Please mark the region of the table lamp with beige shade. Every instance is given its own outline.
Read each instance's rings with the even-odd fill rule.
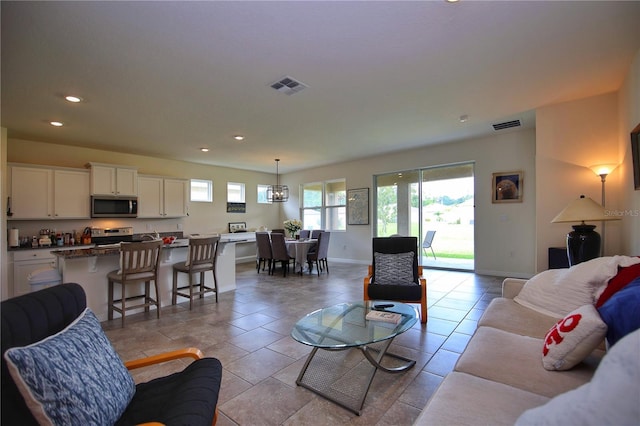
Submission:
[[[580,222],[580,225],[572,225],[573,231],[567,234],[567,253],[570,267],[577,264],[600,256],[601,239],[600,235],[595,231],[596,225],[588,225],[584,222],[616,220],[620,220],[618,217],[607,215],[604,207],[599,204],[588,197],[581,195],[580,198],[574,200],[568,205],[551,221],[552,223],[575,222]]]

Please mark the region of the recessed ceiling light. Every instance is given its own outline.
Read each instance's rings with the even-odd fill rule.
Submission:
[[[468,122],[468,115],[464,114],[466,115],[462,115],[459,117],[459,121],[462,123],[466,122],[467,120]]]
[[[66,100],[73,103],[78,103],[82,101],[82,98],[76,96],[70,95],[66,96],[65,95],[65,100]]]
[[[50,124],[53,126],[57,127],[61,127],[65,124],[63,122],[57,121],[50,121]]]
[[[199,149],[202,151],[203,152],[209,152],[209,148],[204,147]]]
[[[238,141],[242,141],[246,138],[242,135],[234,135],[233,138]]]

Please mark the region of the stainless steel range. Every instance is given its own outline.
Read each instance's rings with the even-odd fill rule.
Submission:
[[[101,247],[115,245],[121,242],[129,242],[133,241],[133,227],[123,227],[119,228],[91,228],[91,235],[92,243],[96,244],[97,247]]]

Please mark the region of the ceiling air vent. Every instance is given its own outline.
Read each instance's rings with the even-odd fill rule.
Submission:
[[[492,125],[495,131],[497,131],[521,126],[521,122],[518,118],[518,120],[514,120],[501,123],[497,123]]]
[[[273,83],[269,86],[271,87],[279,92],[284,93],[290,95],[297,93],[308,87],[308,86],[303,83],[292,78],[293,77],[286,76],[280,80]]]

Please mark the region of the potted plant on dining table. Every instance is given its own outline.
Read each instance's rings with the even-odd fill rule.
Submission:
[[[285,220],[283,223],[284,228],[287,232],[291,238],[295,238],[296,234],[302,229],[302,223],[300,220],[294,219],[288,219],[290,220]]]

